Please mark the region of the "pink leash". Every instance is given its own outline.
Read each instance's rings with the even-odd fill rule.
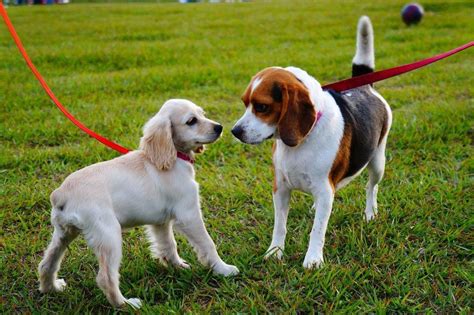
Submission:
[[[321,88],[325,89],[331,89],[340,92],[376,82],[408,72],[412,71],[450,56],[473,46],[474,42],[471,42],[464,45],[444,53],[416,62],[392,68],[371,73],[351,78],[326,85]],[[3,18],[6,25],[15,43],[28,66],[52,101],[67,118],[79,128],[106,146],[123,154],[129,152],[130,150],[96,133],[85,126],[70,113],[61,103],[56,97],[30,59],[14,27],[9,18],[4,6],[0,3],[0,14]],[[191,161],[189,157],[180,156],[181,152],[178,155],[179,158]]]

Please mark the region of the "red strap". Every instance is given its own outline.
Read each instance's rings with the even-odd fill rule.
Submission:
[[[470,47],[474,45],[473,41],[460,47],[433,57],[410,64],[367,74],[344,80],[323,86],[323,89],[331,89],[339,92],[379,81],[414,70],[447,57]],[[109,140],[89,129],[74,117],[59,101],[56,97],[31,61],[18,36],[11,22],[3,5],[0,3],[0,14],[3,18],[6,25],[19,50],[29,67],[53,102],[69,120],[73,122],[76,126],[105,145],[123,154],[129,152],[130,150],[116,143]],[[178,153],[178,158],[181,158]]]
[[[474,42],[470,42],[457,48],[441,54],[416,62],[392,68],[370,73],[347,79],[326,85],[321,88],[326,90],[331,89],[340,92],[376,82],[392,77],[408,72],[412,71],[450,56],[473,46]]]
[[[28,66],[36,77],[45,91],[49,96],[54,103],[68,119],[72,121],[76,126],[105,145],[123,154],[129,152],[130,150],[118,144],[107,139],[91,130],[85,126],[79,121],[70,113],[67,110],[60,102],[56,97],[30,59],[26,51],[23,46],[19,37],[16,32],[14,27],[11,22],[3,5],[0,5],[0,12],[10,33],[14,40],[19,50],[26,62]]]

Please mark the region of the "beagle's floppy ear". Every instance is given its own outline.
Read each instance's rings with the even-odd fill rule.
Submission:
[[[311,130],[316,120],[316,113],[313,105],[310,99],[308,90],[301,86],[293,84],[285,84],[280,86],[282,102],[282,109],[278,124],[278,130],[281,140],[287,145],[291,147],[298,146]],[[274,87],[276,90],[278,87]]]
[[[174,144],[172,136],[171,122],[168,117],[160,117],[155,116],[145,124],[143,131],[144,134],[140,141],[140,149],[143,150],[148,159],[160,170],[167,170],[174,166],[177,156],[177,151]]]

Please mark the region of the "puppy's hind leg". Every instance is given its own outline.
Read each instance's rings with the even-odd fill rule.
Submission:
[[[368,164],[369,180],[366,189],[366,206],[365,213],[366,221],[369,221],[373,219],[377,213],[377,200],[378,184],[381,180],[383,176],[385,167],[385,151],[386,139],[384,139],[377,149],[372,159]]]
[[[40,286],[39,290],[44,293],[51,291],[59,292],[65,290],[66,282],[62,279],[57,279],[57,274],[67,246],[77,237],[78,231],[74,228],[64,228],[53,221],[54,229],[52,239],[45,253],[43,258],[38,267]]]
[[[151,225],[147,226],[147,232],[148,238],[150,242],[150,249],[154,258],[158,258],[165,266],[169,263],[180,268],[190,268],[189,264],[181,258],[178,254],[176,240],[175,240],[172,227],[174,222],[170,221],[160,225]]]
[[[85,232],[84,230],[84,235],[89,246],[94,250],[99,262],[99,270],[96,279],[98,285],[104,293],[111,304],[115,307],[121,307],[126,303],[135,308],[141,308],[141,301],[136,298],[126,299],[122,294],[119,288],[119,269],[122,256],[122,243],[121,226],[115,217],[110,216],[102,220],[107,223],[96,224]]]

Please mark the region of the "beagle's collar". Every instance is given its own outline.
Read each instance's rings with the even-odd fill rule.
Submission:
[[[190,163],[190,164],[194,164],[195,160],[189,155],[185,153],[178,151],[177,154],[177,158],[181,159]]]
[[[310,131],[311,132],[316,126],[322,116],[322,112],[321,111],[317,111],[316,118],[312,127]]]
[[[316,119],[315,124],[319,121],[322,115],[322,113],[323,112],[319,111],[318,110]]]

